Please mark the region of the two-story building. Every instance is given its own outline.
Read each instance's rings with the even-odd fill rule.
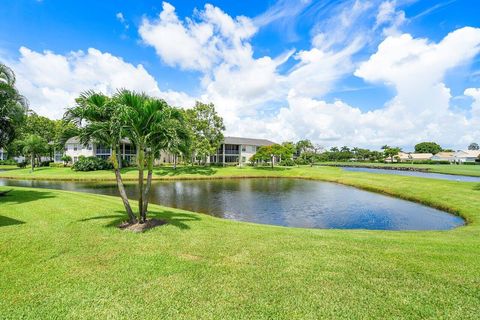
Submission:
[[[265,139],[242,138],[240,137],[225,137],[223,142],[220,146],[215,154],[210,156],[209,162],[213,164],[217,164],[230,165],[234,164],[243,165],[248,163],[250,159],[257,151],[257,149],[263,146],[269,146],[276,143]]]
[[[65,142],[64,150],[56,150],[55,152],[54,161],[58,163],[62,162],[62,156],[66,155],[71,157],[73,163],[77,162],[81,156],[88,157],[96,156],[103,159],[107,159],[111,156],[112,152],[111,147],[102,145],[91,142],[84,144],[81,143],[78,137],[72,137]],[[132,160],[136,153],[135,147],[133,145],[128,139],[122,139],[121,141],[120,152],[121,158],[128,162]]]

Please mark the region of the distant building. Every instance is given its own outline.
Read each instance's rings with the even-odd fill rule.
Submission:
[[[218,149],[216,154],[210,156],[208,162],[214,164],[237,164],[241,165],[247,163],[251,157],[255,154],[258,148],[262,146],[268,146],[276,143],[263,139],[256,139],[233,137],[225,137],[224,141]],[[81,156],[88,157],[94,156],[104,159],[108,159],[111,155],[112,151],[110,147],[90,142],[84,145],[80,141],[78,137],[72,137],[66,141],[64,150],[56,150],[54,156],[54,161],[58,163],[62,163],[62,156],[66,155],[71,157],[74,164]],[[127,162],[132,162],[136,154],[136,147],[127,139],[121,139],[120,156]],[[155,164],[168,163],[173,163],[174,159],[173,155],[162,151],[159,159],[156,159]]]
[[[440,152],[436,154],[430,159],[433,161],[447,161],[451,163],[455,162],[455,153],[453,152]]]
[[[410,153],[400,152],[398,155],[400,162],[420,161],[425,161],[430,160],[433,156],[433,154],[429,153]]]
[[[209,162],[215,164],[235,164],[242,165],[248,163],[250,159],[257,151],[259,147],[273,145],[276,143],[265,139],[242,138],[240,137],[225,137],[223,142],[218,149],[216,154],[210,156]]]
[[[6,150],[5,152],[3,148],[0,148],[0,160],[5,160],[7,159],[7,155]]]
[[[470,150],[462,151],[464,150],[460,150],[454,153],[454,161],[457,163],[473,163],[477,161],[480,161],[480,150]]]

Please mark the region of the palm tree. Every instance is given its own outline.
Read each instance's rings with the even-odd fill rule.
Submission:
[[[29,154],[31,159],[31,169],[30,173],[34,171],[35,163],[35,158],[47,152],[48,146],[46,141],[41,137],[37,135],[29,135],[22,141],[23,151],[24,155]]]
[[[189,137],[182,112],[175,108],[170,107],[164,100],[150,97],[143,93],[138,93],[126,90],[121,90],[113,98],[116,104],[120,105],[121,120],[127,137],[137,146],[137,165],[139,173],[138,177],[139,195],[139,205],[140,223],[146,222],[146,217],[148,205],[148,199],[150,190],[153,171],[154,159],[159,156],[162,150],[167,150],[174,143],[180,144],[180,141],[188,141]],[[147,168],[147,180],[145,186],[144,176],[145,164]]]
[[[23,121],[28,110],[28,104],[26,99],[21,95],[20,95],[15,86],[15,76],[12,70],[5,65],[0,63],[0,148],[4,147],[14,139],[16,131],[15,128]]]
[[[119,116],[119,107],[108,96],[92,91],[86,91],[79,96],[76,100],[76,105],[68,110],[65,115],[65,120],[76,123],[79,127],[84,122],[84,126],[80,128],[79,137],[81,142],[85,144],[94,141],[111,147],[112,153],[111,159],[113,164],[116,180],[120,195],[129,219],[129,223],[133,224],[137,221],[136,217],[131,207],[126,193],[121,175],[119,163],[122,159],[119,159],[119,152],[120,142],[123,136],[122,126]]]

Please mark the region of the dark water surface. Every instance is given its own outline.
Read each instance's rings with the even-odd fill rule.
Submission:
[[[266,224],[294,227],[321,228],[395,230],[446,230],[465,224],[462,218],[435,209],[411,202],[342,185],[326,182],[292,179],[224,179],[217,180],[163,181],[152,183],[151,199],[152,203],[204,213],[222,218]],[[116,184],[100,182],[73,182],[0,180],[0,185],[35,187],[85,192],[108,195],[118,195]],[[139,196],[136,186],[129,183],[126,187],[129,198],[135,199]]]
[[[411,176],[427,178],[448,180],[452,181],[467,182],[480,182],[480,177],[465,176],[459,175],[455,175],[435,173],[427,172],[413,171],[401,170],[381,169],[375,168],[353,167],[342,167],[342,169],[346,171],[359,172],[377,173],[382,174],[390,174],[407,176]]]

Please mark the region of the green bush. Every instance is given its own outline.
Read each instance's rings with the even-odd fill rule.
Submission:
[[[79,159],[72,167],[73,170],[78,171],[89,171],[104,170],[113,169],[113,167],[112,163],[100,158],[94,157],[83,157],[83,156],[79,158]]]
[[[12,159],[8,159],[6,160],[0,160],[0,165],[15,165],[18,163],[14,160]]]
[[[54,162],[51,160],[46,160],[48,161],[44,161],[40,162],[39,167],[49,167],[51,162],[52,163]]]
[[[294,166],[296,165],[294,160],[290,159],[286,159],[282,160],[279,164],[281,166]]]
[[[21,162],[18,162],[17,165],[19,168],[26,168],[27,164],[27,162],[25,161]]]
[[[59,163],[51,162],[49,165],[49,167],[53,167],[57,168],[59,167],[63,167],[66,166],[62,163]]]

